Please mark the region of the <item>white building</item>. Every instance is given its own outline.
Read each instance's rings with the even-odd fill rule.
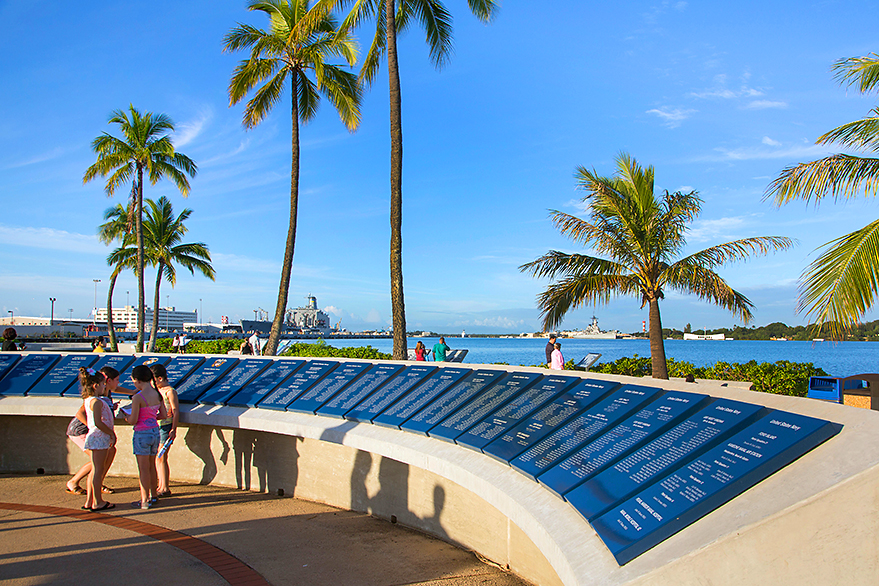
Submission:
[[[184,323],[197,322],[197,312],[176,311],[174,307],[167,307],[158,309],[158,330],[173,331],[179,331],[184,329]],[[112,317],[114,324],[125,324],[126,331],[134,331],[138,330],[137,315],[137,307],[128,305],[122,308],[113,308]],[[150,329],[153,318],[153,310],[147,307],[145,311],[145,328]],[[96,319],[98,323],[107,321],[107,308],[98,308]]]

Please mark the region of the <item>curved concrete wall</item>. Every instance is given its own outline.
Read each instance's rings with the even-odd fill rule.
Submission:
[[[509,467],[473,451],[435,439],[372,425],[287,412],[184,404],[182,437],[172,450],[174,479],[207,482],[297,496],[392,519],[474,550],[537,584],[776,584],[877,583],[879,559],[879,413],[810,400],[754,393],[708,381],[698,385],[589,374],[584,376],[701,392],[843,423],[842,433],[621,568],[590,526],[567,503]],[[79,466],[84,457],[72,443],[63,444],[64,428],[80,402],[75,399],[39,397],[0,397],[0,470],[67,472]],[[119,427],[120,451],[113,473],[136,475],[127,427]]]

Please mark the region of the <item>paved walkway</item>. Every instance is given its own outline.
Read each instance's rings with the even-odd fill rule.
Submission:
[[[193,586],[230,585],[385,586],[528,586],[525,582],[445,542],[369,516],[294,498],[253,493],[212,486],[173,485],[173,494],[148,511],[132,509],[130,503],[140,498],[135,478],[109,478],[107,483],[118,491],[104,497],[117,507],[101,514],[80,510],[86,497],[65,493],[66,476],[23,476],[0,474],[0,584],[25,585],[53,583],[124,586],[187,584]]]

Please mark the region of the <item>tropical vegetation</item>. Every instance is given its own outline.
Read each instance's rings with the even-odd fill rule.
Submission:
[[[322,94],[332,103],[344,124],[353,132],[360,122],[361,91],[355,75],[329,60],[341,58],[349,65],[354,65],[357,56],[356,43],[347,31],[338,29],[336,19],[321,4],[310,9],[308,0],[253,0],[247,9],[264,13],[270,19],[267,31],[240,23],[224,37],[225,49],[232,52],[249,49],[251,55],[235,68],[228,89],[230,105],[238,104],[250,91],[255,90],[244,110],[243,124],[248,129],[257,126],[282,99],[286,87],[289,92],[292,116],[290,199],[289,223],[275,314],[264,354],[272,356],[276,353],[285,315],[294,256],[298,210],[300,157],[300,121],[307,122],[315,116]]]
[[[713,269],[726,263],[746,259],[751,255],[786,249],[792,245],[791,239],[783,237],[752,237],[718,245],[678,258],[685,248],[688,225],[699,216],[702,202],[695,191],[655,194],[654,189],[654,170],[652,166],[642,167],[628,154],[622,153],[616,158],[617,174],[606,178],[581,166],[575,174],[579,188],[587,192],[582,201],[588,208],[588,220],[551,209],[552,222],[561,233],[580,245],[591,247],[596,253],[607,257],[551,251],[536,260],[521,266],[519,270],[554,281],[537,297],[544,329],[549,330],[560,324],[568,311],[584,305],[606,303],[616,295],[635,295],[649,308],[649,333],[653,378],[668,379],[668,372],[663,340],[659,304],[667,289],[692,294],[729,310],[747,323],[752,317],[752,303],[741,293],[731,288]]]
[[[156,201],[146,199],[147,212],[144,224],[146,256],[150,264],[157,269],[154,295],[153,314],[148,351],[154,350],[158,330],[160,297],[160,286],[163,278],[169,282],[173,288],[176,284],[176,272],[175,264],[180,265],[194,275],[196,270],[211,280],[215,280],[215,271],[212,265],[208,246],[202,242],[186,243],[181,242],[188,230],[184,223],[192,213],[192,209],[186,208],[175,218],[172,203],[163,196]]]
[[[100,225],[98,231],[99,239],[105,244],[109,245],[116,241],[120,241],[120,246],[113,250],[107,259],[107,264],[113,268],[110,277],[107,300],[107,327],[111,352],[116,352],[118,348],[115,332],[115,328],[112,322],[112,298],[118,276],[123,270],[128,269],[136,270],[137,253],[134,242],[131,207],[132,201],[127,208],[119,204],[107,209],[104,214],[105,223]]]
[[[130,196],[133,203],[137,254],[135,267],[138,283],[138,335],[136,349],[139,353],[143,350],[145,301],[144,292],[144,243],[142,226],[143,208],[143,181],[145,171],[151,184],[155,185],[162,178],[170,178],[184,197],[190,193],[190,187],[187,176],[194,177],[197,173],[197,165],[184,154],[176,152],[168,134],[174,130],[174,123],[164,114],[142,113],[130,104],[128,113],[122,110],[114,110],[107,123],[118,125],[122,139],[105,132],[93,140],[92,149],[97,155],[97,161],[86,169],[82,183],[87,183],[98,176],[109,177],[105,185],[106,194],[111,197],[120,186],[132,181]]]
[[[360,71],[360,79],[368,86],[374,81],[383,57],[387,56],[389,87],[391,147],[390,193],[390,222],[391,226],[390,259],[391,294],[393,340],[393,356],[400,361],[407,358],[407,342],[402,264],[402,178],[403,154],[401,88],[396,37],[408,28],[414,20],[418,21],[425,33],[431,59],[437,68],[441,68],[452,55],[452,16],[440,0],[321,0],[329,8],[351,5],[351,10],[341,26],[344,31],[370,21],[375,23],[375,32]],[[498,4],[493,0],[468,0],[469,9],[480,21],[489,22],[495,13]]]
[[[815,317],[818,327],[815,335],[825,329],[835,337],[841,337],[857,325],[858,321],[874,304],[879,286],[879,218],[861,228],[828,242],[819,256],[802,273],[797,309]],[[863,195],[875,197],[879,191],[879,158],[841,153],[786,168],[768,188],[767,193],[779,206],[796,199],[817,203],[828,195],[835,201]],[[841,147],[873,152],[879,151],[879,108],[874,107],[866,117],[837,127],[818,138],[816,144],[835,144]],[[835,78],[842,84],[855,87],[862,94],[879,88],[879,55],[873,53],[866,56],[843,59],[834,63]]]

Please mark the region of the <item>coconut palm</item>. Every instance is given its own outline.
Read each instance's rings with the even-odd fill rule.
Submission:
[[[231,51],[250,49],[250,57],[237,66],[230,81],[228,91],[231,105],[236,104],[261,83],[245,107],[243,124],[247,129],[258,125],[281,99],[288,80],[292,113],[292,151],[289,224],[277,302],[272,326],[265,350],[265,355],[274,355],[277,349],[286,310],[295,245],[299,189],[300,133],[299,123],[311,120],[316,113],[321,95],[326,96],[338,112],[343,123],[352,131],[359,125],[361,92],[355,74],[327,61],[339,57],[352,66],[357,58],[356,45],[349,33],[338,31],[336,20],[322,7],[309,8],[308,0],[259,0],[248,3],[248,9],[265,13],[271,22],[267,31],[240,23],[224,37],[225,49]]]
[[[402,175],[403,153],[401,93],[397,48],[397,34],[406,30],[415,19],[424,29],[431,59],[437,68],[441,68],[450,57],[452,50],[452,16],[440,0],[321,0],[329,7],[352,5],[350,11],[341,28],[355,27],[368,21],[375,21],[375,33],[361,69],[360,77],[368,86],[375,79],[383,56],[387,54],[389,82],[391,151],[391,174],[390,217],[391,231],[390,254],[391,295],[393,335],[393,358],[400,360],[407,358],[407,347],[402,265]],[[467,0],[471,12],[483,22],[490,22],[498,4],[493,0]]]
[[[873,305],[879,286],[879,220],[875,220],[862,228],[833,240],[822,247],[824,252],[802,273],[798,309],[815,317],[817,334],[826,328],[833,337],[843,337]],[[829,195],[834,201],[863,195],[875,197],[879,191],[879,158],[840,154],[786,168],[767,190],[767,197],[773,197],[778,206],[795,199],[817,202]],[[869,116],[843,125],[830,131],[818,138],[817,144],[837,144],[843,147],[874,152],[879,151],[879,108],[873,108]],[[863,93],[879,88],[879,55],[875,54],[840,60],[834,64],[835,77],[842,84],[853,86]]]
[[[146,251],[146,257],[149,263],[157,268],[154,299],[154,308],[148,349],[148,353],[154,350],[157,334],[160,297],[160,286],[163,278],[170,283],[172,287],[176,284],[176,263],[185,268],[193,275],[196,270],[213,281],[215,276],[208,247],[203,243],[182,243],[183,236],[189,231],[184,224],[192,213],[192,209],[186,208],[175,218],[172,203],[163,195],[156,201],[146,199],[146,216],[144,222],[144,236]]]
[[[700,214],[702,201],[696,192],[654,194],[654,170],[652,166],[643,168],[626,153],[617,156],[617,174],[610,178],[600,176],[580,166],[575,174],[580,188],[588,192],[582,201],[588,205],[589,218],[585,220],[559,211],[551,211],[552,222],[562,234],[606,257],[552,251],[530,263],[520,266],[521,271],[555,280],[538,297],[545,331],[560,324],[568,311],[583,305],[605,303],[618,294],[640,296],[642,308],[649,305],[649,332],[653,378],[668,379],[659,304],[667,289],[693,294],[729,310],[747,322],[752,318],[752,303],[742,294],[733,290],[713,269],[730,261],[743,260],[752,254],[787,249],[793,244],[792,239],[781,237],[757,237],[737,240],[706,249],[676,260],[685,247],[687,226]]]
[[[111,114],[108,123],[118,125],[123,138],[117,138],[106,132],[93,140],[92,147],[97,156],[97,161],[86,170],[83,179],[84,184],[99,176],[104,177],[110,175],[104,188],[108,196],[112,196],[119,187],[131,180],[135,211],[134,218],[137,251],[136,272],[138,280],[138,327],[137,352],[142,351],[144,338],[144,315],[145,307],[143,270],[144,266],[144,246],[142,228],[143,202],[143,182],[145,170],[150,181],[154,185],[164,177],[170,178],[185,197],[191,190],[186,176],[194,177],[197,173],[197,166],[192,160],[175,150],[167,133],[174,130],[174,123],[165,114],[141,113],[131,104],[128,113],[118,109]]]
[[[105,223],[99,226],[98,235],[100,240],[108,245],[117,240],[121,242],[121,246],[115,249],[107,259],[108,265],[113,267],[109,282],[107,305],[107,325],[111,351],[116,352],[118,348],[112,321],[112,298],[116,281],[123,269],[136,269],[137,251],[134,242],[132,221],[133,215],[128,208],[119,204],[107,209],[104,214]]]

